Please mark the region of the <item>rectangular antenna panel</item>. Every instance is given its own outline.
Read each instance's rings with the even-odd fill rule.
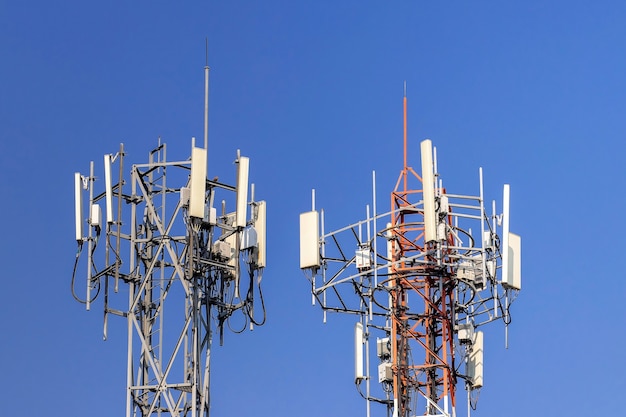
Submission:
[[[317,211],[311,211],[300,214],[300,269],[312,268],[316,268],[320,266],[319,239],[319,219]]]
[[[261,201],[257,203],[257,217],[254,226],[257,232],[258,249],[257,264],[258,268],[262,268],[266,266],[266,201]]]
[[[188,207],[189,203],[190,195],[190,188],[188,187],[181,187],[180,192],[180,200],[181,206],[186,207]]]
[[[90,221],[91,226],[96,227],[101,227],[102,225],[102,218],[101,209],[99,205],[94,203],[91,207],[90,214]]]
[[[106,219],[107,223],[113,223],[114,219],[113,218],[112,195],[112,190],[111,167],[111,154],[105,154],[104,157],[105,184],[105,192],[106,208],[105,206],[106,214]]]
[[[501,280],[503,283],[507,279],[506,275],[508,274],[509,268],[509,249],[508,251],[509,243],[509,215],[510,207],[509,203],[510,199],[510,188],[509,184],[504,184],[503,191],[503,202],[502,225],[501,245],[502,267],[502,275]]]
[[[470,323],[462,323],[457,326],[458,339],[461,344],[466,344],[472,342],[474,338],[474,326]]]
[[[256,229],[252,227],[248,227],[243,229],[241,237],[241,243],[240,248],[242,251],[250,248],[257,247],[258,243],[257,234]]]
[[[420,146],[421,150],[421,158],[422,178],[423,190],[424,212],[424,220],[425,234],[424,241],[427,242],[433,241],[437,239],[437,231],[435,207],[434,173],[433,170],[433,159],[432,142],[428,139],[421,142]]]
[[[493,245],[492,234],[490,231],[487,231],[483,232],[483,248],[488,249],[493,249]]]
[[[75,175],[75,237],[77,241],[82,241],[83,233],[83,212],[82,189],[82,180],[80,172],[76,172]]]
[[[249,168],[249,158],[241,156],[238,162],[236,198],[236,227],[246,227],[247,211],[248,182]]]
[[[378,381],[379,383],[388,382],[393,380],[393,377],[392,364],[388,362],[383,362],[378,365]]]
[[[367,245],[366,247],[362,247],[356,250],[355,256],[355,260],[356,266],[359,270],[371,268],[371,260],[370,249]]]
[[[437,240],[442,241],[447,239],[447,224],[444,222],[440,222],[437,226]]]
[[[447,195],[443,194],[440,196],[439,213],[440,214],[448,214],[449,212],[449,199]]]
[[[189,215],[196,218],[203,219],[205,214],[206,175],[207,173],[207,154],[206,149],[194,147],[192,150],[191,165],[190,194],[189,201]]]
[[[363,327],[362,323],[358,322],[355,326],[355,381],[360,381],[358,380],[364,379],[363,370]]]
[[[503,270],[502,277],[502,284],[507,288],[518,290],[521,290],[521,238],[519,235],[509,232],[508,237],[508,248],[505,248],[508,252],[507,270]]]
[[[237,263],[239,259],[239,251],[240,235],[237,231],[223,239],[229,246],[231,255],[229,258],[228,265],[236,268]]]
[[[205,211],[204,222],[209,224],[212,225],[216,225],[217,223],[217,212],[215,207],[211,207],[205,206]]]
[[[391,353],[390,338],[386,337],[384,338],[377,338],[377,356],[380,358],[387,358],[391,356]]]
[[[474,338],[472,348],[467,366],[468,376],[470,377],[470,381],[472,385],[472,389],[476,389],[483,386],[484,347],[483,336],[483,331],[476,331],[474,334]]]
[[[497,268],[496,260],[494,259],[486,261],[486,271],[488,275],[489,279],[494,280]]]
[[[227,241],[217,240],[212,246],[212,250],[214,255],[222,259],[230,259],[232,255],[232,251],[231,246]]]

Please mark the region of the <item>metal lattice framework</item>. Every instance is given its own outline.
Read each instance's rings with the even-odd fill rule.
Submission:
[[[423,210],[416,210],[415,205],[410,202],[415,192],[407,189],[407,174],[413,173],[406,169],[402,173],[404,180],[403,191],[392,191],[392,234],[390,242],[392,254],[392,278],[389,282],[392,309],[390,309],[392,350],[391,354],[394,374],[393,387],[394,398],[397,398],[398,415],[410,416],[412,396],[417,392],[430,401],[427,414],[437,414],[436,405],[449,397],[454,407],[455,382],[453,341],[454,301],[455,284],[452,270],[444,266],[446,251],[437,253],[436,245],[428,245],[424,243],[424,233]],[[422,302],[423,308],[422,313],[414,314],[407,300],[411,294],[417,295]],[[425,354],[423,363],[412,363],[410,353],[413,345],[417,345]]]
[[[166,158],[166,147],[163,143],[149,153],[149,163],[133,165],[130,172],[130,190],[123,178],[124,147],[115,155],[105,155],[105,192],[94,196],[96,178],[92,161],[89,177],[77,175],[77,180],[89,190],[89,226],[87,238],[77,231],[79,249],[86,240],[88,246],[87,297],[83,301],[89,310],[97,296],[103,292],[105,340],[107,336],[108,317],[112,314],[126,318],[128,342],[127,367],[127,416],[208,416],[210,401],[210,354],[214,332],[223,343],[224,331],[233,315],[243,315],[246,325],[239,332],[250,326],[264,324],[265,317],[260,281],[265,262],[265,202],[247,201],[247,158],[237,155],[238,185],[233,186],[207,179],[204,174],[195,191],[192,182],[194,167],[200,167],[199,172],[206,172],[206,158],[169,162]],[[196,218],[190,214],[190,199],[200,200],[204,215]],[[115,307],[115,293],[127,291],[127,307]],[[114,185],[110,179],[112,161],[119,161],[119,181]],[[77,190],[77,229],[81,230],[82,198]],[[255,317],[255,302],[260,299],[262,316]],[[102,219],[100,202],[106,205],[107,219]],[[213,203],[221,200],[221,214]],[[234,212],[226,209],[236,199]]]

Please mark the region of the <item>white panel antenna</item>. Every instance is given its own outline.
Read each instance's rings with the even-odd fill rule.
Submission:
[[[251,249],[257,247],[258,243],[257,232],[254,227],[250,226],[243,229],[241,233],[241,237],[240,250],[246,250]]]
[[[384,338],[377,338],[377,356],[382,359],[386,359],[390,357],[391,357],[391,345],[389,336]]]
[[[460,343],[463,344],[471,343],[474,339],[474,326],[470,323],[460,323],[457,328],[457,336]]]
[[[255,228],[257,232],[258,249],[257,264],[258,268],[262,268],[266,266],[266,201],[261,201],[257,203],[257,218],[255,224]]]
[[[425,235],[424,240],[426,242],[435,241],[437,238],[437,232],[435,206],[434,174],[433,169],[433,157],[432,144],[431,140],[428,139],[421,142],[420,146],[421,152],[422,179],[423,189]]]
[[[247,209],[248,185],[249,163],[249,157],[238,157],[237,184],[236,209],[236,227],[246,227]]]
[[[393,373],[392,364],[389,362],[383,362],[378,365],[378,382],[380,383],[387,382],[391,382],[393,379]],[[397,416],[396,412],[393,416]]]
[[[203,219],[205,215],[205,202],[206,184],[207,162],[207,153],[206,149],[193,147],[192,151],[191,164],[190,197],[189,198],[189,215],[196,218]]]
[[[217,223],[217,211],[215,207],[211,207],[207,206],[205,208],[205,216],[204,221],[212,225],[216,225]]]
[[[483,386],[484,348],[483,331],[476,331],[474,334],[474,339],[471,352],[469,356],[468,367],[468,374],[473,390]]]
[[[503,202],[502,225],[502,237],[501,248],[500,248],[502,256],[502,274],[501,278],[502,282],[506,281],[508,275],[509,267],[509,228],[510,196],[510,188],[509,184],[504,184],[503,191]]]
[[[508,247],[508,270],[503,270],[502,277],[502,283],[505,287],[517,290],[521,290],[521,238],[519,235],[509,232]]]
[[[113,218],[112,195],[112,190],[111,167],[111,154],[105,154],[104,157],[105,186],[106,214],[106,219],[107,223],[113,223],[114,219]]]
[[[355,344],[355,383],[365,378],[363,370],[363,327],[362,323],[358,322],[355,325],[355,338],[354,336]]]
[[[75,237],[78,242],[82,241],[83,237],[83,212],[82,189],[82,180],[81,175],[78,171],[74,174],[75,178]]]
[[[186,207],[188,208],[189,204],[190,194],[190,188],[188,187],[181,187],[180,190],[180,202],[181,206]]]
[[[238,260],[238,254],[240,239],[240,234],[236,232],[227,236],[224,240],[228,245],[230,249],[230,254],[228,263],[232,268],[236,267]]]
[[[314,210],[300,214],[300,269],[313,268],[318,268],[320,265],[319,240],[319,221],[318,212]]]
[[[102,212],[100,206],[97,204],[92,204],[91,207],[90,212],[90,216],[89,221],[91,226],[98,228],[102,227]]]

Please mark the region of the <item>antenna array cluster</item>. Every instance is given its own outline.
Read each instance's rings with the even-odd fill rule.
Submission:
[[[123,143],[117,153],[103,155],[103,180],[95,175],[93,160],[88,175],[75,172],[75,236],[78,246],[72,277],[72,295],[89,310],[99,296],[104,310],[103,337],[107,339],[108,319],[112,314],[127,319],[127,417],[158,415],[198,417],[209,415],[210,361],[212,340],[216,333],[222,345],[225,329],[240,332],[266,322],[261,280],[266,263],[266,202],[255,200],[254,184],[249,185],[249,158],[236,153],[236,185],[207,179],[208,125],[208,65],[205,69],[205,121],[204,148],[196,147],[192,138],[191,156],[185,161],[168,161],[165,142],[150,151],[148,163],[131,165],[129,177],[124,174],[125,153]],[[479,172],[479,195],[454,194],[445,189],[437,167],[436,151],[429,139],[421,142],[421,176],[407,165],[406,94],[404,100],[404,165],[391,196],[391,211],[377,213],[376,180],[373,174],[373,207],[367,206],[365,219],[331,232],[326,232],[324,210],[316,211],[314,191],[311,210],[300,215],[300,266],[311,284],[312,302],[321,306],[325,320],[328,312],[355,314],[355,383],[358,391],[366,400],[368,417],[372,403],[383,404],[391,417],[435,416],[456,417],[457,383],[462,382],[468,394],[468,411],[474,407],[483,381],[483,325],[501,319],[508,330],[510,306],[521,289],[521,237],[509,231],[509,185],[504,185],[502,207],[485,207],[482,168]],[[86,297],[76,295],[76,273],[86,245]]]
[[[483,325],[501,319],[507,328],[510,320],[509,309],[521,288],[521,238],[509,230],[509,185],[504,185],[502,206],[498,209],[494,200],[489,210],[484,204],[482,168],[479,172],[479,195],[454,194],[445,189],[437,167],[436,150],[429,139],[421,142],[421,176],[406,164],[406,100],[405,96],[405,166],[391,195],[391,211],[377,213],[375,173],[373,177],[373,211],[367,205],[365,219],[331,232],[325,230],[325,210],[316,211],[314,191],[311,211],[300,214],[300,266],[311,285],[313,304],[321,305],[325,322],[328,312],[355,314],[357,321],[355,328],[355,383],[359,392],[366,400],[368,417],[371,403],[385,404],[389,417],[426,416],[456,416],[456,385],[462,383],[467,392],[468,410],[475,408],[478,393],[483,384]]]
[[[198,148],[192,143],[191,158],[183,161],[168,161],[165,142],[150,151],[148,163],[132,165],[128,182],[124,178],[124,146],[115,154],[104,155],[104,182],[95,175],[93,160],[88,175],[75,173],[76,238],[79,248],[72,278],[72,294],[89,309],[99,295],[104,308],[104,338],[107,339],[107,322],[110,315],[122,316],[128,321],[127,403],[126,416],[151,415],[192,416],[209,415],[210,354],[212,339],[216,332],[222,344],[226,327],[238,332],[265,323],[265,311],[261,288],[261,278],[266,262],[266,203],[254,199],[254,184],[249,185],[249,158],[236,153],[237,180],[234,186],[207,179],[207,152],[206,148]],[[83,300],[75,292],[77,265],[86,245],[86,295]],[[86,202],[89,216],[83,215]],[[125,297],[113,297],[119,291]]]

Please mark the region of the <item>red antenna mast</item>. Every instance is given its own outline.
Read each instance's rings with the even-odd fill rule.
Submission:
[[[454,281],[449,270],[438,265],[434,258],[430,259],[428,253],[431,247],[425,240],[424,208],[416,208],[425,186],[414,189],[409,189],[409,177],[416,179],[416,183],[422,183],[423,179],[407,164],[407,102],[406,84],[403,102],[403,132],[404,166],[391,197],[392,223],[392,274],[388,282],[391,296],[391,328],[394,407],[398,417],[416,416],[416,410],[412,409],[419,395],[427,399],[427,415],[436,414],[439,406],[455,405],[455,390],[453,336],[452,330],[454,297]],[[403,261],[425,253],[426,260],[434,262],[416,263]],[[414,312],[408,304],[409,299],[423,306],[423,311]],[[419,357],[423,357],[422,363],[412,362]]]

